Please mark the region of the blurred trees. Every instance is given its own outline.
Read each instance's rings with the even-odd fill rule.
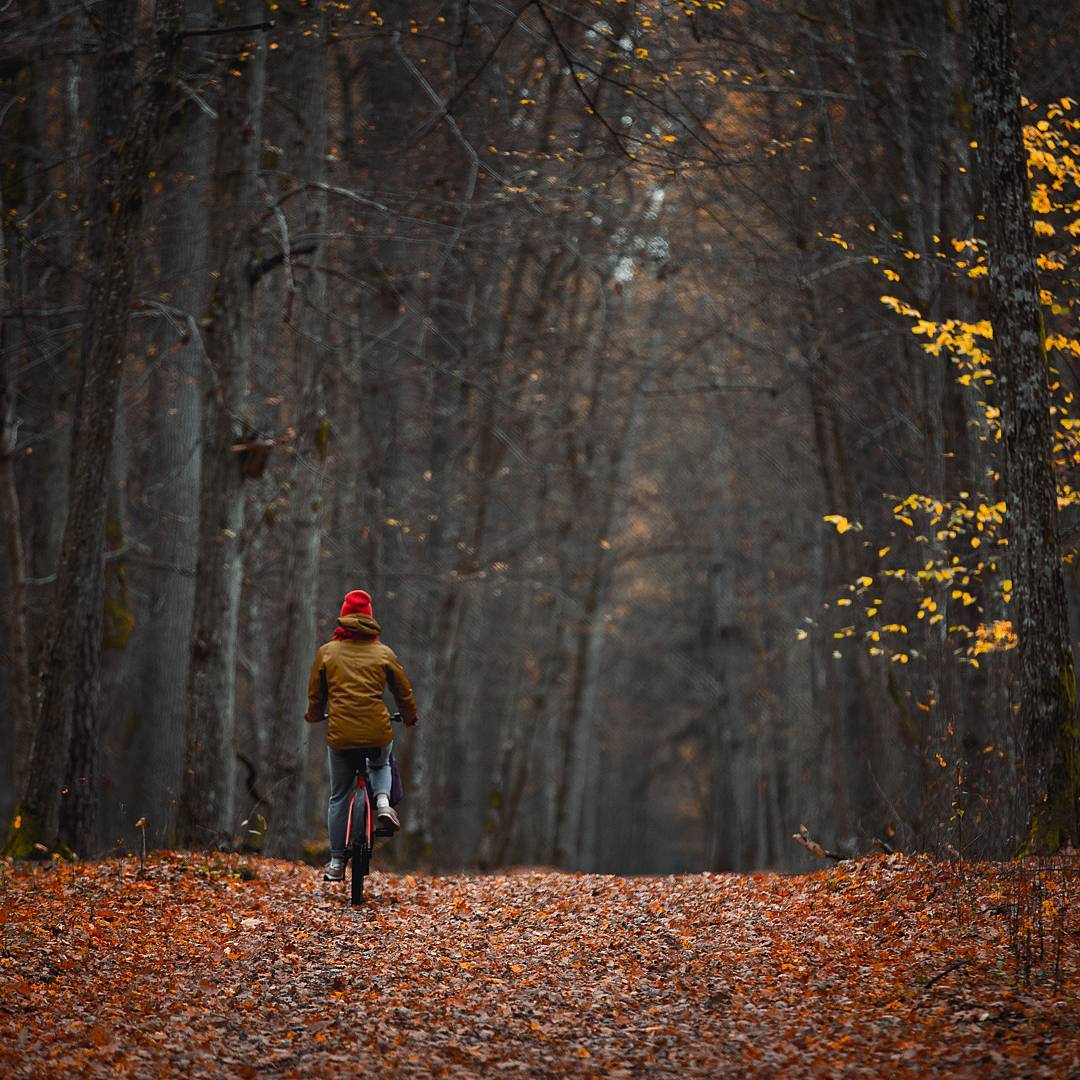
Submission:
[[[992,378],[971,378],[963,350],[927,355],[927,330],[999,317],[985,274],[984,192],[977,183],[970,44],[985,13],[954,4],[668,3],[526,4],[515,11],[468,4],[185,3],[159,131],[134,147],[99,110],[123,77],[157,87],[149,48],[169,10],[42,0],[4,11],[3,360],[0,473],[4,496],[3,757],[14,763],[18,729],[36,731],[26,841],[56,839],[62,805],[77,849],[124,847],[141,816],[158,844],[258,844],[287,855],[321,834],[322,739],[301,724],[307,667],[347,588],[369,587],[386,634],[415,679],[424,725],[399,740],[409,794],[397,857],[448,865],[544,861],[605,871],[802,864],[789,835],[804,821],[835,848],[882,843],[974,853],[1010,851],[1026,836],[1029,751],[1012,706],[1022,703],[1004,627],[1020,595],[993,515],[1005,495],[993,412],[1009,406]],[[1076,56],[1075,29],[1034,5],[1017,8],[1019,84],[1034,102],[1062,99]],[[138,221],[131,295],[111,338],[95,330],[108,263],[96,237]],[[137,187],[110,216],[109,170],[123,153],[144,162]],[[118,418],[83,392],[94,352],[109,363]],[[1059,283],[1044,314],[1066,343],[1072,299]],[[45,671],[45,696],[28,694],[26,671]],[[77,721],[76,689],[101,723]],[[87,423],[110,435],[85,451]],[[1046,239],[1068,264],[1068,242]]]

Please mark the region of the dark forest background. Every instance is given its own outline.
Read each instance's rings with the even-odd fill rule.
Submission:
[[[972,337],[932,354],[911,322],[990,319],[983,238],[988,190],[978,182],[973,15],[955,0],[444,2],[17,0],[0,10],[2,319],[0,801],[5,823],[33,814],[34,840],[91,853],[151,845],[250,846],[289,856],[325,840],[323,735],[303,725],[308,669],[346,590],[363,587],[415,683],[422,725],[397,739],[408,792],[395,859],[444,867],[539,863],[618,872],[808,866],[811,857],[790,838],[799,826],[841,853],[883,846],[977,855],[1011,853],[1023,840],[1032,803],[1009,609],[1014,571],[972,543],[1002,523],[995,384],[965,369]],[[1077,115],[1046,108],[1075,91],[1080,32],[1072,5],[1017,2],[1015,58],[1033,134]],[[1074,385],[1070,262],[1076,166],[1050,194],[1037,239],[1057,392]],[[1068,492],[1061,506],[1065,593],[1075,616],[1079,597]],[[970,581],[918,574],[965,560]]]

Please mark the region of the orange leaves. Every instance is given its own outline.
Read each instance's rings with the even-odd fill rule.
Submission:
[[[445,1075],[832,1075],[849,1071],[891,1076],[916,1061],[922,1074],[957,1074],[999,1052],[1015,1074],[1070,1072],[1072,1013],[1057,1003],[1076,996],[1077,916],[1047,892],[1031,910],[1049,925],[1065,919],[1064,985],[1021,987],[1011,976],[1007,869],[992,865],[965,867],[964,876],[925,857],[868,857],[805,876],[708,874],[629,879],[535,871],[478,877],[372,876],[370,907],[353,912],[339,890],[323,891],[314,868],[235,856],[151,856],[141,880],[132,863],[0,867],[5,912],[0,960],[0,1074],[26,1074],[29,1046],[37,1075],[290,1075],[347,1076],[360,1072],[421,1077]]]

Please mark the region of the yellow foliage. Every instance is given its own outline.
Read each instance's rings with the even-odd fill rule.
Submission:
[[[823,520],[834,525],[838,533],[842,535],[853,528],[860,528],[851,522],[844,515],[834,514],[824,516]]]
[[[975,655],[989,652],[1006,651],[1016,647],[1017,639],[1011,620],[998,620],[988,625],[980,625],[976,628],[975,635],[976,639],[972,650]]]

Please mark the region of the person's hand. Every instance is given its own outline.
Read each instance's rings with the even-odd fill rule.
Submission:
[[[419,720],[419,715],[414,715],[412,719],[405,721],[405,727],[414,727],[418,724]]]

